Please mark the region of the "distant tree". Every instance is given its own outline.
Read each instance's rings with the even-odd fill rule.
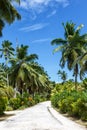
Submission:
[[[57,74],[60,76],[63,81],[63,83],[66,81],[67,77],[67,73],[64,71],[59,70]]]

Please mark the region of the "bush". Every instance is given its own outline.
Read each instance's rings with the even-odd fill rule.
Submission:
[[[8,102],[8,98],[6,97],[0,97],[0,115],[3,114],[6,108],[6,106]]]
[[[51,96],[51,102],[53,106],[58,108],[60,106],[58,105],[59,99],[59,93],[57,93]]]
[[[9,99],[14,97],[15,92],[13,88],[14,87],[8,86],[6,87],[4,87],[4,91],[6,94],[8,98]]]
[[[34,96],[35,104],[37,104],[38,103],[46,100],[45,95],[46,97],[45,93],[43,97],[43,94],[38,94],[37,92]]]
[[[77,92],[75,89],[72,83],[70,86],[70,82],[66,82],[65,84],[60,84],[56,85],[56,86],[53,90],[51,96],[51,102],[54,107],[58,108],[61,112],[66,113],[67,113],[71,116],[74,116],[81,119],[85,121],[87,121],[87,91],[83,90],[85,91],[81,91],[81,90],[80,88]],[[81,87],[81,85],[78,86]],[[71,88],[68,88],[69,87]]]
[[[6,111],[12,111],[14,109],[10,106],[6,106]]]
[[[20,98],[11,98],[9,101],[9,105],[15,110],[19,108],[21,106],[21,102]]]

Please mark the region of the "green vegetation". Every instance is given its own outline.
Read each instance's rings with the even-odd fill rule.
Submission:
[[[60,76],[63,81],[63,83],[66,81],[67,77],[67,73],[64,71],[59,70],[57,74],[59,75],[59,78]]]
[[[56,52],[61,51],[61,53],[62,57],[61,55],[60,65],[63,69],[64,68],[66,63],[67,63],[67,65],[68,69],[73,71],[73,75],[75,78],[75,86],[77,90],[77,77],[79,74],[79,72],[81,64],[78,62],[76,62],[79,57],[80,57],[86,53],[87,43],[87,34],[85,34],[81,35],[80,32],[83,26],[83,24],[82,24],[76,28],[75,29],[75,24],[72,22],[67,22],[65,25],[63,22],[64,31],[64,35],[65,39],[60,38],[54,39],[51,43],[52,45],[56,44],[58,47],[53,51]],[[84,61],[83,62],[84,64]]]
[[[47,100],[50,98],[50,95],[53,84],[49,79],[47,72],[46,73],[44,69],[41,65],[40,66],[36,60],[38,60],[38,56],[35,54],[28,54],[28,46],[20,45],[22,46],[15,48],[17,49],[13,49],[12,44],[12,43],[7,40],[8,41],[3,41],[2,45],[2,49],[0,49],[1,53],[1,58],[5,59],[3,63],[1,64],[0,65],[0,114],[4,114],[2,113],[6,110],[10,110],[23,109],[27,107],[29,107],[36,104],[37,103]]]
[[[60,64],[61,68],[64,68],[67,63],[67,68],[71,71],[72,69],[73,73],[74,78],[75,76],[75,81],[72,82],[71,80],[58,84],[56,84],[54,89],[52,91],[51,95],[51,99],[52,105],[58,109],[59,109],[60,112],[64,113],[68,113],[69,116],[73,116],[77,118],[82,120],[87,121],[87,79],[85,79],[81,82],[83,83],[78,83],[77,78],[79,74],[81,81],[85,75],[85,74],[87,71],[87,34],[80,35],[81,28],[84,26],[82,24],[76,28],[75,29],[75,24],[72,22],[67,22],[65,25],[63,22],[64,31],[64,35],[65,39],[60,38],[54,39],[51,43],[52,45],[56,44],[58,46],[55,50],[54,48],[54,52],[58,52],[60,51],[62,55],[60,60]],[[66,79],[65,74],[67,74],[63,71],[58,71],[58,73],[61,77],[62,80]]]
[[[37,61],[38,57],[36,54],[28,54],[28,46],[21,45],[21,46],[14,49],[12,46],[13,44],[8,40],[4,40],[2,43],[2,48],[0,48],[0,58],[2,58],[3,63],[0,64],[0,114],[4,114],[2,113],[6,110],[22,109],[33,105],[39,102],[44,101],[50,98],[50,93],[52,88],[52,84],[51,81],[50,81],[47,73],[41,65],[39,65]],[[17,19],[20,20],[21,18],[20,14],[18,12],[14,7],[12,3],[14,1],[14,2],[18,2],[20,5],[20,0],[4,0],[0,0],[0,13],[1,11],[0,20],[0,36],[2,36],[2,30],[6,23],[10,24],[14,22],[16,18]]]
[[[10,110],[23,109],[27,107],[29,107],[36,104],[37,103],[50,99],[50,93],[51,95],[51,101],[53,106],[57,108],[60,112],[64,113],[68,113],[69,116],[73,116],[77,118],[82,120],[87,121],[87,79],[86,77],[83,81],[83,76],[84,77],[87,70],[87,34],[81,34],[80,32],[83,26],[83,24],[82,24],[76,28],[74,23],[72,22],[67,22],[66,24],[62,24],[64,28],[64,39],[60,38],[58,38],[54,39],[51,43],[52,45],[56,44],[58,47],[53,51],[56,52],[61,52],[60,67],[64,68],[66,64],[68,69],[73,71],[73,76],[75,77],[75,81],[66,81],[67,77],[67,73],[64,71],[59,70],[57,74],[60,76],[63,81],[63,82],[55,85],[55,83],[50,81],[47,73],[41,65],[37,62],[38,58],[37,54],[28,54],[28,50],[29,46],[25,45],[17,46],[17,48],[13,48],[12,43],[8,40],[4,40],[2,43],[2,47],[0,50],[0,58],[2,58],[3,63],[0,63],[0,115],[4,113],[5,110]],[[19,20],[21,17],[19,13],[17,11],[12,4],[12,1],[18,2],[20,5],[20,0],[0,0],[0,36],[2,36],[2,31],[6,23],[10,24],[13,23],[16,18]],[[78,83],[77,78],[79,75],[83,83]]]
[[[70,116],[77,117],[75,118],[81,119],[85,121],[87,121],[87,91],[84,86],[84,81],[82,84],[78,84],[78,90],[76,90],[73,82],[69,81],[68,81],[63,84],[59,83],[61,84],[56,84],[55,88],[52,90],[51,99],[52,105],[58,109],[59,109],[59,111],[63,113],[67,113]]]

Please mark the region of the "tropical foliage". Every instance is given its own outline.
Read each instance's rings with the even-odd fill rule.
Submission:
[[[5,109],[2,109],[1,114],[2,114],[4,110],[22,109],[33,105],[41,101],[47,100],[50,96],[50,93],[52,88],[52,84],[49,79],[47,72],[46,73],[44,69],[41,65],[40,66],[36,60],[38,60],[38,56],[35,54],[28,54],[28,47],[30,47],[26,45],[22,45],[14,50],[12,46],[12,43],[8,41],[4,41],[2,44],[2,49],[0,49],[1,53],[1,58],[5,59],[5,63],[0,64],[0,85],[1,104],[1,108],[3,108]],[[4,102],[4,100],[5,99],[9,102]],[[7,84],[7,80],[10,82]],[[7,79],[7,75],[8,75],[8,79]],[[13,89],[14,87],[14,91]],[[10,86],[12,87],[9,87]]]
[[[33,93],[34,95],[34,92],[41,92],[41,91],[43,92],[45,88],[46,88],[49,86],[47,85],[48,77],[43,68],[36,62],[34,61],[39,58],[38,57],[36,54],[27,55],[29,54],[27,54],[28,48],[28,46],[25,46],[21,45],[21,46],[17,48],[16,52],[16,56],[14,58],[10,59],[11,66],[12,64],[11,70],[9,74],[10,83],[22,94],[23,90],[24,91],[28,92],[27,91],[32,94]]]
[[[64,39],[60,38],[54,39],[51,43],[52,45],[56,44],[58,46],[55,50],[54,48],[54,52],[59,52],[60,50],[62,57],[61,55],[60,64],[61,68],[64,68],[67,64],[67,67],[68,69],[73,71],[73,76],[75,77],[75,81],[71,81],[71,80],[64,82],[65,83],[56,84],[54,89],[52,90],[51,97],[51,102],[53,106],[57,108],[60,112],[65,113],[66,113],[70,116],[72,116],[79,119],[86,121],[87,121],[87,78],[86,78],[83,80],[83,76],[84,78],[86,71],[87,73],[87,34],[83,34],[83,36],[80,32],[83,26],[83,24],[82,24],[76,28],[75,29],[75,24],[72,22],[67,22],[66,24],[62,24],[64,28]],[[60,71],[59,69],[58,74],[60,76],[61,76],[62,81],[65,77],[64,71]],[[80,75],[80,79],[82,80],[82,83],[78,83],[77,80],[78,75]]]
[[[75,82],[70,81],[66,81],[67,77],[67,75],[65,71],[61,71],[61,70],[58,71],[58,75],[60,76],[63,81],[63,83],[57,84],[55,86],[55,82],[51,82],[47,73],[41,65],[37,62],[38,58],[37,54],[29,54],[28,51],[28,47],[30,46],[24,45],[19,46],[15,50],[12,46],[13,44],[8,40],[4,40],[2,43],[2,48],[0,48],[0,58],[2,58],[3,63],[0,63],[0,114],[4,114],[2,113],[6,110],[8,110],[23,109],[27,107],[29,107],[39,102],[44,101],[50,98],[50,92],[51,94],[51,101],[53,106],[59,109],[60,112],[64,113],[68,113],[68,115],[76,117],[85,121],[87,121],[87,79],[85,78],[82,83],[78,83],[77,80],[78,75],[80,74],[80,78],[82,79],[87,71],[87,34],[81,34],[80,32],[83,27],[83,24],[82,24],[76,28],[75,24],[72,22],[67,22],[66,24],[62,24],[64,28],[64,39],[60,38],[58,38],[54,39],[51,43],[52,45],[56,44],[58,47],[53,51],[56,52],[61,52],[61,54],[60,65],[63,69],[67,63],[67,65],[68,69],[73,71],[73,75],[75,78]],[[2,36],[2,31],[6,23],[10,24],[14,22],[16,18],[17,20],[21,19],[21,17],[17,10],[14,7],[12,2],[18,2],[20,5],[20,0],[0,0],[0,36]]]
[[[68,81],[63,84],[59,83],[61,84],[56,84],[55,88],[52,90],[51,99],[52,105],[58,109],[59,109],[59,111],[63,113],[67,113],[69,116],[73,116],[74,117],[82,120],[87,121],[87,89],[84,89],[86,88],[82,86],[86,86],[84,85],[86,84],[82,83],[83,84],[81,87],[81,84],[78,84],[78,91],[76,91],[74,87],[74,83],[70,81]]]
[[[51,43],[52,45],[56,44],[58,46],[54,51],[54,52],[61,51],[62,54],[60,62],[60,66],[63,67],[64,67],[67,62],[67,66],[69,70],[73,70],[73,76],[75,76],[75,86],[77,90],[77,77],[79,73],[80,66],[79,66],[78,62],[74,62],[76,61],[78,57],[82,56],[86,51],[87,45],[87,34],[85,34],[81,35],[80,32],[83,26],[83,24],[82,24],[76,28],[75,29],[75,24],[72,22],[67,22],[65,25],[63,22],[64,32],[65,30],[64,35],[65,39],[60,38],[54,39]]]

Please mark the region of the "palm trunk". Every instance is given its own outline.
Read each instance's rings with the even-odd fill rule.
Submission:
[[[77,83],[78,71],[78,64],[76,64],[75,69],[75,88],[77,91]]]
[[[75,88],[77,91],[77,73],[75,76]]]
[[[7,86],[9,86],[8,70],[7,70]],[[6,67],[8,69],[8,59],[7,58],[5,59],[6,61],[5,61]],[[7,56],[6,56],[7,57]]]

